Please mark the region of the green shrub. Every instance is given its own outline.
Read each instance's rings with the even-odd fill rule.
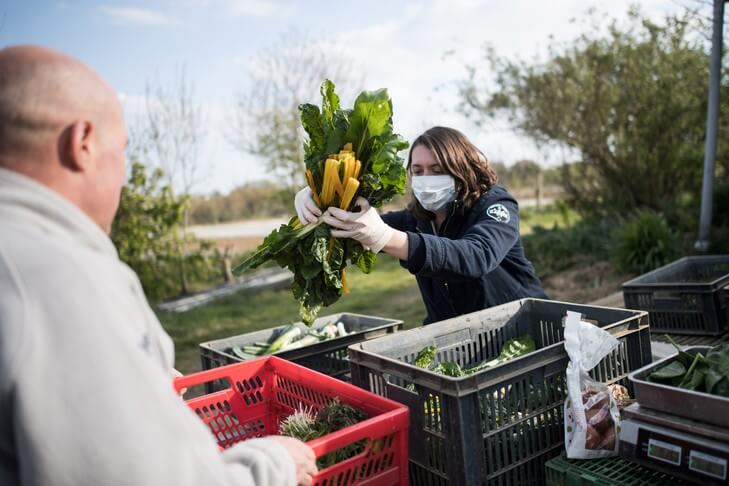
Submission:
[[[571,267],[580,262],[603,260],[609,257],[609,232],[613,224],[610,220],[578,221],[574,226],[567,228],[560,228],[556,226],[550,229],[539,226],[535,226],[532,233],[523,238],[526,255],[534,265],[538,275],[542,278],[554,273]]]
[[[615,234],[613,240],[613,258],[616,265],[621,271],[636,273],[644,273],[677,259],[680,255],[680,238],[669,226],[665,218],[660,214],[651,210],[640,210],[633,217],[622,224]]]

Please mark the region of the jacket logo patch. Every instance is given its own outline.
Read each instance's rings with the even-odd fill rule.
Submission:
[[[503,204],[498,203],[492,205],[488,207],[487,211],[487,215],[493,219],[501,223],[508,223],[510,220],[510,215],[508,211]]]

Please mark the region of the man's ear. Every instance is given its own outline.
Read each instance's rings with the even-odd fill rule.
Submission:
[[[94,128],[92,123],[88,121],[76,121],[65,129],[60,140],[59,149],[59,157],[65,167],[76,172],[83,172],[88,170],[91,162],[92,146],[92,140]]]

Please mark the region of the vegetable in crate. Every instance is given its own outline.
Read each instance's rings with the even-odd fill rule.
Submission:
[[[257,357],[300,348],[338,337],[348,336],[348,333],[342,322],[335,324],[331,322],[326,325],[315,330],[311,329],[304,334],[299,327],[293,324],[284,327],[276,334],[274,334],[269,342],[255,343],[241,347],[235,346],[230,349],[229,352],[241,359],[246,360]]]
[[[279,433],[286,436],[293,437],[306,442],[337,431],[363,421],[367,418],[365,414],[349,405],[341,402],[336,398],[320,408],[316,415],[311,408],[301,408],[283,420],[279,427]],[[362,452],[367,440],[362,440],[339,449],[318,459],[317,466],[321,469],[331,466],[356,455]]]
[[[437,348],[432,345],[425,347],[417,354],[414,362],[415,366],[448,376],[455,377],[466,376],[501,364],[513,359],[529,353],[535,350],[535,343],[533,337],[526,335],[507,340],[502,347],[500,354],[495,358],[467,368],[463,368],[457,363],[448,361],[439,363],[435,362],[437,352]]]
[[[726,397],[729,397],[729,344],[723,344],[715,346],[708,350],[705,356],[701,353],[692,355],[682,350],[668,335],[667,337],[678,351],[676,358],[664,366],[656,370],[648,376],[648,380],[678,387]]]
[[[342,109],[332,81],[325,80],[321,87],[322,107],[306,104],[300,105],[301,121],[309,139],[304,145],[306,176],[314,198],[322,211],[332,206],[348,210],[358,195],[366,198],[372,206],[379,207],[396,195],[404,193],[406,178],[404,160],[397,154],[408,147],[408,143],[399,135],[393,132],[391,99],[385,89],[360,93],[351,109]],[[262,244],[233,271],[237,273],[256,267],[269,260],[275,260],[280,266],[291,269],[295,277],[291,290],[301,305],[300,314],[303,321],[310,325],[322,307],[332,304],[348,291],[344,269],[352,262],[365,273],[369,273],[377,257],[353,239],[340,240],[331,237],[329,227],[320,219],[316,222],[305,226],[295,217],[267,236]]]
[[[585,448],[592,450],[615,450],[616,432],[610,409],[611,405],[610,399],[612,395],[610,390],[589,389],[583,393],[582,398],[587,425],[586,430],[586,435]]]

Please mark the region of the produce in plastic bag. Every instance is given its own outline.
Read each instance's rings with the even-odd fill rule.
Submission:
[[[617,454],[617,441],[620,419],[616,401],[609,387],[590,378],[588,372],[617,347],[619,342],[607,332],[592,324],[582,321],[579,313],[568,311],[565,324],[564,337],[565,349],[571,360],[566,371],[568,394],[564,407],[565,427],[565,442],[567,457],[573,459],[586,459],[612,456]]]

